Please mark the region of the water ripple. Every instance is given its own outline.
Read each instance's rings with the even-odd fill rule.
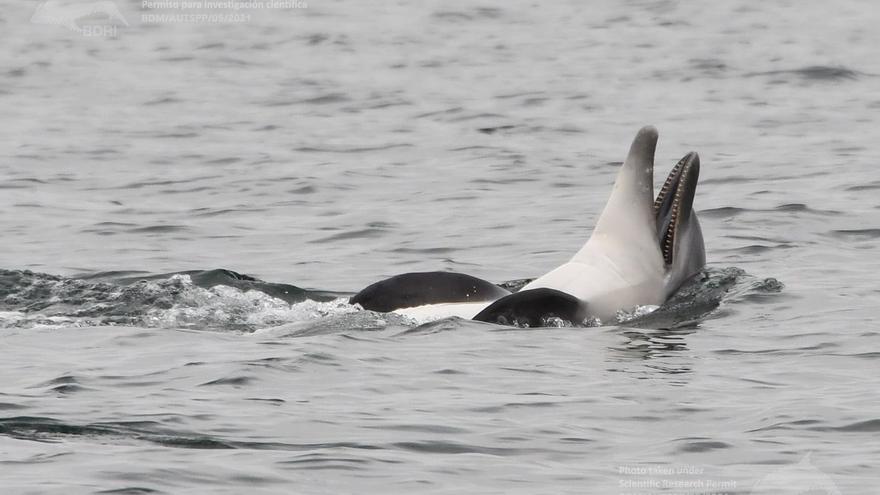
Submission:
[[[866,74],[841,66],[832,66],[814,65],[796,69],[768,71],[762,72],[756,72],[745,74],[745,77],[760,76],[794,76],[807,81],[817,81],[821,82],[830,81],[837,81],[854,80]]]

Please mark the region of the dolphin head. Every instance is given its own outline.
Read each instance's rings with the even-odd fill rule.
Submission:
[[[666,270],[666,285],[671,294],[686,280],[699,272],[704,267],[706,258],[703,238],[700,226],[693,204],[697,184],[699,176],[700,162],[697,152],[689,152],[673,167],[654,201],[653,210],[656,221],[656,232]]]

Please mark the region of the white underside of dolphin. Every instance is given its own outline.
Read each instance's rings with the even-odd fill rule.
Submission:
[[[705,262],[701,234],[694,214],[692,228],[685,225],[691,232],[685,242],[700,243],[690,251],[686,245],[681,253],[693,251],[695,260],[678,260],[670,266],[665,262],[658,238],[658,227],[655,213],[653,184],[654,154],[659,134],[654,127],[646,126],[639,131],[619,172],[608,201],[589,240],[570,260],[523,287],[520,292],[538,288],[554,289],[573,296],[588,305],[590,315],[604,322],[612,322],[620,310],[628,311],[640,306],[660,305],[688,278],[701,268]],[[496,300],[433,304],[397,309],[393,311],[423,322],[454,316],[471,319]]]
[[[484,309],[490,305],[494,300],[469,303],[448,303],[430,304],[406,308],[399,308],[392,312],[406,316],[420,323],[423,323],[451,317],[457,317],[465,319],[472,319]]]

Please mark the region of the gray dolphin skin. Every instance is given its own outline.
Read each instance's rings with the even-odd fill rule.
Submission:
[[[489,282],[465,275],[437,272],[399,275],[372,285],[351,298],[350,302],[370,310],[401,313],[420,321],[428,321],[453,316],[495,323],[540,326],[553,316],[579,325],[587,320],[613,323],[618,312],[645,306],[662,304],[687,280],[700,272],[705,264],[706,256],[702,232],[693,206],[700,164],[697,152],[687,153],[671,170],[656,196],[653,187],[653,171],[658,132],[653,126],[640,129],[620,170],[608,201],[589,239],[571,259],[512,294]]]

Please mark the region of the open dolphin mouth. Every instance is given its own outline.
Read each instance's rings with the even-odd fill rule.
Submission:
[[[699,175],[699,155],[695,152],[689,152],[674,166],[660,190],[653,205],[657,226],[658,240],[665,263],[670,266],[674,261],[675,245],[679,228],[682,223],[687,221],[692,211],[694,196]]]

